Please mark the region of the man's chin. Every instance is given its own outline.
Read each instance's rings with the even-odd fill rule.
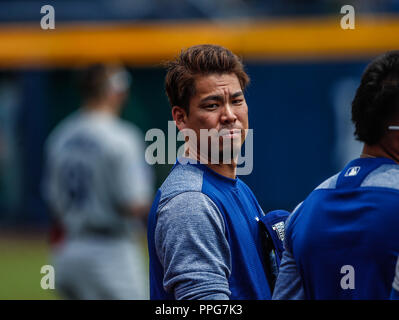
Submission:
[[[227,150],[221,149],[219,155],[219,162],[225,164],[227,164],[236,163],[241,150],[241,144],[239,144],[234,146],[229,150]]]

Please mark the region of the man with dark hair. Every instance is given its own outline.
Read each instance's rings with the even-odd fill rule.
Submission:
[[[268,280],[265,253],[262,247],[262,232],[259,225],[259,220],[264,214],[251,190],[236,176],[237,158],[233,156],[241,147],[245,140],[248,127],[248,109],[244,96],[244,91],[249,80],[238,57],[223,47],[212,45],[198,45],[185,50],[173,61],[169,63],[166,78],[166,90],[172,109],[172,115],[178,129],[186,133],[186,137],[195,140],[186,142],[185,157],[179,158],[158,192],[150,212],[148,234],[150,261],[150,287],[152,299],[271,299],[271,292]],[[223,155],[225,161],[214,161],[211,150],[217,155]],[[201,141],[204,131],[213,131],[216,135],[205,137],[205,141]],[[234,152],[223,153],[227,144]]]
[[[81,81],[83,104],[81,108],[60,123],[50,135],[46,144],[46,171],[44,194],[54,218],[65,232],[65,237],[53,244],[53,261],[57,277],[56,288],[63,298],[74,299],[144,299],[148,298],[144,257],[140,243],[143,230],[141,220],[146,218],[152,198],[152,173],[143,156],[144,152],[143,137],[138,128],[126,121],[121,120],[118,116],[128,94],[129,84],[129,75],[123,67],[99,64],[91,66],[84,70]]]
[[[285,237],[285,248],[275,289],[272,299],[389,299],[395,271],[395,264],[399,251],[399,127],[399,51],[392,51],[377,58],[366,68],[352,104],[352,119],[356,127],[355,136],[364,143],[363,151],[359,158],[352,161],[339,173],[325,181],[310,194],[294,211],[288,219]]]

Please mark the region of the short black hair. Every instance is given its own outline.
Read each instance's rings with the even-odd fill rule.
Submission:
[[[357,139],[369,145],[377,144],[386,133],[389,120],[399,111],[399,51],[389,51],[373,60],[366,68],[362,76],[360,85],[357,90],[355,97],[352,103],[352,120],[355,125],[355,135]]]

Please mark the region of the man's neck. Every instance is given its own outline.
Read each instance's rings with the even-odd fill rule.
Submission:
[[[212,163],[211,159],[203,158],[205,157],[198,154],[189,153],[187,148],[185,152],[185,157],[187,158],[194,159],[199,162],[202,163],[212,170],[221,175],[231,179],[235,179],[236,178],[236,174],[237,164],[232,160],[230,164],[219,163],[215,164]]]
[[[107,104],[106,104],[99,102],[89,102],[84,105],[84,109],[87,111],[92,112],[97,112],[114,116],[116,115],[115,108],[113,108]]]
[[[361,157],[365,158],[370,157],[382,157],[391,159],[397,163],[399,164],[399,154],[390,148],[386,146],[383,145],[383,143],[379,143],[374,145],[369,145],[365,144],[362,152]]]
[[[235,179],[236,177],[236,164],[232,163],[233,164],[212,164],[208,163],[210,164],[206,164],[206,166],[219,174],[226,177],[231,179]]]

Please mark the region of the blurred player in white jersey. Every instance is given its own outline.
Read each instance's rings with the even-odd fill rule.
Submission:
[[[118,115],[127,96],[129,87],[129,75],[124,69],[112,66],[96,65],[87,68],[82,77],[82,93],[84,100],[82,108],[64,120],[50,135],[46,144],[46,173],[44,181],[44,194],[54,217],[64,234],[63,238],[54,248],[53,261],[55,269],[55,287],[65,299],[148,299],[147,273],[145,267],[145,261],[139,237],[142,225],[140,220],[146,219],[153,193],[153,176],[144,159],[144,138],[139,130],[131,124],[119,119]]]

